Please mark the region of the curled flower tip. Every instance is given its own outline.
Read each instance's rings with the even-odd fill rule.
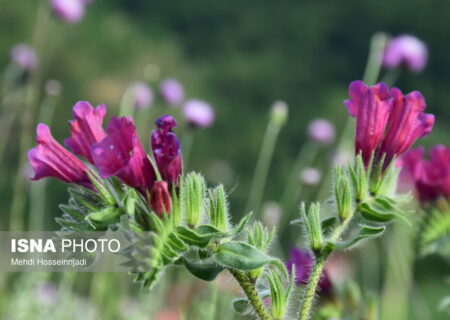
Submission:
[[[35,50],[29,46],[25,44],[17,44],[11,49],[10,54],[11,60],[22,69],[26,71],[32,71],[37,67],[38,63],[38,58],[37,54]]]
[[[133,101],[135,108],[140,109],[146,109],[151,106],[151,105],[153,101],[153,93],[150,87],[144,82],[137,82],[133,84],[132,84],[129,89],[132,96]]]
[[[77,23],[83,19],[85,12],[85,1],[81,0],[51,0],[51,7],[54,13],[57,17],[63,21],[70,23]]]
[[[160,93],[164,100],[170,105],[175,106],[179,105],[183,101],[184,97],[184,89],[180,82],[174,79],[168,78],[170,79],[166,79],[161,83],[160,88]]]
[[[64,141],[65,145],[71,149],[76,154],[85,157],[89,162],[94,163],[91,153],[91,146],[106,137],[106,134],[102,127],[103,120],[106,114],[106,107],[104,104],[100,105],[95,108],[87,101],[78,101],[73,108],[73,114],[74,120],[70,121],[71,129],[71,137]]]
[[[384,154],[386,155],[385,164],[386,168],[393,158],[400,156],[410,148],[416,140],[429,134],[431,131],[435,120],[434,115],[424,113],[426,106],[425,99],[418,91],[414,91],[404,96],[399,89],[394,88],[390,91],[393,98],[393,107],[389,118],[388,129],[383,140],[378,157],[379,158]]]
[[[320,144],[325,145],[331,144],[335,138],[335,129],[332,123],[327,120],[323,119],[316,119],[311,121],[308,127],[308,134],[311,139]]]
[[[401,35],[390,40],[386,47],[383,58],[383,65],[388,68],[396,68],[402,66],[404,66],[410,70],[416,72],[423,70],[426,65],[428,57],[428,51],[426,45],[419,39],[411,35]]]
[[[397,161],[397,165],[401,167],[400,181],[402,185],[410,186],[412,185],[420,202],[433,202],[441,198],[449,199],[450,195],[450,148],[442,145],[437,145],[429,150],[429,159],[424,158],[425,152],[423,148],[419,148],[411,150],[406,153]]]
[[[167,182],[163,181],[156,181],[151,189],[150,194],[150,205],[153,210],[160,216],[164,214],[168,214],[171,209],[171,199],[169,190]]]
[[[177,126],[177,124],[176,120],[173,116],[169,115],[162,115],[164,116],[160,116],[155,122],[156,125],[158,129],[160,129],[165,132],[173,131],[171,130]]]
[[[312,256],[307,252],[297,248],[292,248],[290,251],[289,258],[287,264],[287,268],[290,273],[294,264],[295,265],[296,275],[296,285],[306,285],[311,271],[312,270],[313,260]],[[321,291],[328,292],[331,288],[331,282],[325,269],[320,281],[319,284]]]
[[[118,118],[112,117],[107,128],[107,136],[102,140],[91,147],[91,154],[95,165],[98,169],[102,178],[107,178],[112,176],[116,176],[126,184],[137,189],[145,195],[148,190],[152,187],[155,180],[155,173],[147,156],[140,142],[132,119],[127,117]]]
[[[160,117],[156,120],[157,130],[153,130],[151,137],[151,146],[158,169],[163,179],[171,184],[178,185],[179,177],[181,175],[182,167],[181,149],[180,144],[175,133],[170,130],[176,126],[176,121],[171,115],[165,115]]]
[[[195,99],[193,99],[186,102],[183,108],[183,114],[187,122],[192,126],[198,128],[205,128],[211,126],[215,120],[215,116],[213,108],[207,103],[203,101]]]
[[[392,99],[389,93],[389,89],[387,85],[382,83],[369,87],[361,81],[355,81],[350,84],[349,89],[350,100],[344,101],[350,115],[356,119],[355,151],[357,155],[361,151],[363,159],[365,165],[368,165],[373,152],[375,152],[383,137],[392,108]]]
[[[54,139],[48,126],[44,124],[39,124],[37,127],[37,136],[36,141],[39,144],[28,152],[28,159],[34,171],[34,174],[31,180],[38,180],[45,177],[53,177],[68,183],[76,183],[87,187],[91,187],[91,184],[86,172],[87,168],[81,161],[68,151]]]

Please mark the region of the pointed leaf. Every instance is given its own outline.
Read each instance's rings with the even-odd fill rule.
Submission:
[[[237,269],[246,271],[256,269],[274,261],[275,259],[267,255],[263,252],[254,247],[242,242],[227,242],[220,245],[217,252],[215,256],[218,262],[225,267]]]

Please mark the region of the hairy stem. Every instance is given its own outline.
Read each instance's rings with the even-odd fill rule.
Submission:
[[[228,269],[233,276],[240,285],[245,293],[258,317],[262,320],[272,320],[272,318],[268,312],[256,289],[255,283],[247,276],[244,272],[232,269]]]
[[[302,306],[300,311],[299,320],[306,320],[310,319],[310,314],[314,303],[314,299],[318,284],[328,255],[324,255],[317,258],[314,266],[311,272],[308,283],[303,300]]]

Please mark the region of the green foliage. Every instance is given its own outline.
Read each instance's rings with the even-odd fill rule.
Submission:
[[[450,215],[448,212],[444,213],[438,210],[431,210],[433,211],[425,213],[430,216],[425,218],[425,224],[422,228],[420,235],[420,250],[422,255],[428,255],[426,254],[436,253],[440,254],[445,257],[450,257]]]

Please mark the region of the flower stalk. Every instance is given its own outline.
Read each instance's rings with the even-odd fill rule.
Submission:
[[[266,308],[256,289],[255,282],[250,279],[244,272],[237,270],[233,269],[229,269],[230,273],[232,274],[243,290],[251,304],[255,312],[261,320],[273,320]]]

